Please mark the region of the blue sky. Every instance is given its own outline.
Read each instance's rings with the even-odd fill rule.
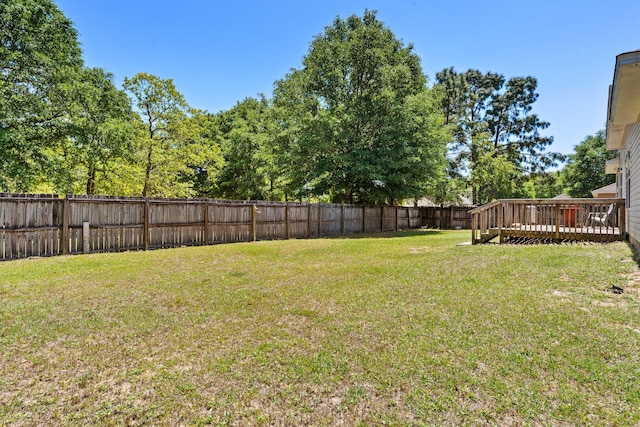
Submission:
[[[554,137],[553,151],[568,153],[586,136],[605,126],[608,87],[611,82],[616,54],[640,48],[640,34],[637,29],[640,18],[640,0],[533,1],[501,1],[339,0],[310,1],[278,0],[250,1],[185,0],[181,2],[160,0],[113,0],[101,2],[84,0],[53,0],[79,31],[86,66],[103,68],[114,74],[117,84],[141,71],[172,79],[191,106],[213,112],[226,110],[242,99],[262,93],[271,96],[274,81],[283,77],[292,68],[299,67],[312,39],[338,16],[361,15],[366,8],[377,10],[379,18],[405,43],[413,43],[431,83],[439,70],[452,66],[459,72],[472,68],[500,73],[507,77],[532,75],[538,79],[538,98],[533,111],[552,125],[543,133]]]

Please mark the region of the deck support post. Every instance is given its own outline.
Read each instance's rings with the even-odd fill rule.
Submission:
[[[503,233],[504,225],[504,204],[500,203],[498,207],[498,226],[499,242],[502,243],[504,242],[504,237]]]
[[[625,239],[626,229],[626,207],[625,203],[621,203],[620,205],[619,203],[619,222],[618,226],[620,231],[620,235],[622,239]]]
[[[556,221],[555,234],[555,239],[558,240],[560,239],[560,209],[559,204],[555,203],[555,217]]]

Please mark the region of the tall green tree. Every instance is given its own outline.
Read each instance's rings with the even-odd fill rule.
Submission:
[[[72,24],[51,0],[12,0],[0,2],[0,191],[27,191],[42,170],[47,167],[45,149],[58,143],[65,138],[68,132],[70,95],[68,88],[77,78],[82,66],[81,53],[77,39],[77,33]]]
[[[219,146],[207,138],[207,129],[201,117],[204,113],[190,108],[182,95],[176,88],[172,79],[163,79],[147,73],[139,73],[132,78],[125,78],[124,88],[133,98],[134,106],[140,117],[143,132],[138,142],[137,159],[138,168],[130,171],[130,179],[136,180],[139,184],[139,192],[143,196],[184,197],[194,195],[194,183],[192,179],[199,167],[208,167],[211,173],[221,165],[222,159]]]
[[[238,103],[231,109],[219,115],[220,142],[223,152],[225,162],[218,178],[219,182],[216,194],[221,197],[231,199],[247,199],[280,200],[284,198],[284,193],[280,183],[281,173],[275,163],[274,142],[273,143],[275,126],[270,103],[264,96],[259,99],[248,98]]]
[[[618,153],[614,151],[610,151],[606,149],[606,134],[605,130],[600,130],[594,135],[587,136],[584,140],[574,147],[575,152],[569,156],[566,165],[561,173],[564,184],[567,191],[572,197],[591,197],[591,190],[599,188],[615,182],[615,175],[611,174],[605,174],[605,165],[606,161],[616,157]]]
[[[546,169],[563,159],[561,154],[545,151],[552,142],[552,137],[542,136],[541,131],[548,127],[549,123],[541,120],[532,110],[538,96],[536,92],[537,80],[532,77],[516,77],[506,80],[502,75],[490,72],[484,73],[474,69],[460,74],[449,68],[437,73],[438,86],[443,94],[441,107],[446,119],[447,123],[454,126],[450,146],[450,155],[457,163],[462,174],[471,175],[478,166],[485,168],[488,164],[497,162],[501,164],[505,160],[511,163],[516,174],[514,178],[517,182],[525,180],[531,176],[545,173]],[[487,173],[476,173],[472,183],[475,203],[484,203],[492,192],[486,192],[481,177],[488,177]],[[493,183],[487,182],[490,188]]]
[[[544,174],[530,176],[519,188],[518,192],[516,194],[517,197],[528,198],[553,198],[563,193],[563,185],[560,171],[555,171]]]
[[[444,167],[445,141],[444,120],[433,92],[427,89],[420,62],[411,45],[405,45],[378,19],[374,11],[366,11],[362,17],[354,15],[346,19],[338,18],[319,35],[314,38],[301,68],[294,70],[276,84],[274,102],[287,130],[275,145],[286,154],[286,169],[290,186],[312,195],[329,195],[332,200],[374,203],[388,203],[406,198],[418,197],[424,194],[430,178]]]
[[[486,152],[480,156],[470,176],[470,182],[476,190],[476,197],[481,200],[487,201],[512,197],[517,190],[517,180],[519,173],[515,165],[503,154],[497,154],[490,152]]]
[[[189,186],[191,195],[198,197],[210,197],[215,196],[220,172],[225,163],[222,153],[219,122],[215,114],[193,109],[187,122],[187,129],[191,129],[191,142],[189,146],[189,157],[185,159],[186,167],[185,172],[180,175],[180,180]]]
[[[133,161],[134,143],[136,137],[135,120],[127,94],[115,87],[112,75],[99,68],[84,68],[70,90],[72,98],[69,135],[60,146],[52,150],[53,163],[48,173],[56,183],[56,190],[67,193],[75,193],[96,194],[96,190],[103,192],[103,180],[113,177],[122,163]]]

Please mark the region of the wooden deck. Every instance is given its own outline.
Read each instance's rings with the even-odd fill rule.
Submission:
[[[556,241],[570,240],[601,241],[610,241],[623,240],[625,236],[625,208],[624,199],[511,199],[509,200],[499,200],[470,211],[472,216],[472,244],[485,243],[497,238],[501,243],[509,237],[539,239],[550,239]]]

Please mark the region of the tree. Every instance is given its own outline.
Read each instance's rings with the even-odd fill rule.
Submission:
[[[134,118],[127,95],[113,85],[113,76],[99,68],[87,68],[82,70],[80,77],[73,85],[70,91],[73,100],[70,118],[71,122],[69,135],[60,146],[53,150],[54,161],[50,173],[56,182],[57,190],[69,193],[77,193],[96,194],[96,184],[100,188],[101,181],[114,174],[122,162],[129,162],[133,160],[134,149],[133,142],[136,137]]]
[[[217,186],[220,172],[225,163],[220,144],[220,131],[217,117],[207,112],[198,110],[192,110],[191,115],[186,123],[192,132],[192,142],[189,146],[189,157],[186,161],[186,171],[180,175],[180,179],[190,187],[192,195],[198,197],[211,197],[216,195],[215,190]]]
[[[65,138],[68,131],[68,109],[71,98],[67,90],[70,84],[75,81],[82,66],[81,53],[77,39],[77,34],[72,24],[55,5],[51,0],[13,0],[0,2],[0,191],[26,191],[33,183],[42,168],[46,168],[46,156],[43,149],[52,146]]]
[[[523,198],[553,198],[563,193],[563,188],[562,179],[559,171],[555,171],[544,174],[531,175],[519,186],[519,190],[516,193],[516,197]]]
[[[514,179],[521,181],[535,175],[544,174],[547,168],[554,165],[564,157],[560,154],[544,151],[552,142],[552,138],[540,135],[540,131],[548,127],[549,123],[540,120],[536,114],[532,113],[532,105],[537,99],[537,80],[532,77],[516,77],[506,80],[502,75],[489,72],[485,74],[477,70],[469,70],[464,73],[458,73],[450,68],[437,73],[438,85],[443,93],[441,107],[448,123],[454,126],[450,148],[450,155],[457,161],[462,173],[471,174],[483,158],[483,167],[498,161],[502,167],[505,160],[512,164],[516,173]],[[479,177],[490,176],[484,173],[475,173],[473,181],[474,203],[483,203],[490,200],[479,196],[485,184]]]
[[[141,196],[185,197],[194,195],[192,179],[198,167],[209,167],[212,174],[222,161],[219,147],[213,141],[206,139],[207,129],[202,118],[205,113],[191,109],[173,83],[172,79],[163,79],[147,73],[139,73],[131,79],[125,78],[124,89],[133,96],[135,107],[141,119],[141,126],[144,130],[138,144],[138,169],[130,171],[130,178],[139,180]]]
[[[430,178],[444,167],[445,142],[444,121],[434,92],[427,89],[420,62],[411,45],[406,46],[378,19],[374,11],[366,11],[362,17],[354,15],[345,20],[338,18],[312,41],[310,50],[303,61],[303,68],[294,70],[276,84],[274,103],[286,131],[276,139],[277,150],[287,153],[283,164],[290,188],[296,188],[299,195],[329,195],[332,200],[368,203],[389,203],[401,199],[423,196]]]
[[[486,201],[512,197],[517,189],[516,180],[518,176],[518,172],[515,165],[503,154],[497,154],[488,152],[481,155],[476,164],[471,174],[470,181],[473,187],[477,189],[476,197],[481,200]]]
[[[463,197],[465,192],[465,183],[458,178],[452,177],[446,173],[442,173],[441,175],[434,177],[430,183],[428,191],[425,195],[434,203],[443,207],[446,205],[453,206],[459,205],[463,201]]]
[[[615,182],[615,175],[610,174],[606,175],[604,169],[606,161],[616,157],[618,154],[614,151],[610,151],[606,149],[606,134],[605,130],[600,130],[594,135],[589,135],[579,144],[574,147],[575,151],[573,154],[569,155],[567,163],[561,174],[566,189],[571,197],[591,197],[591,190],[599,188]]]
[[[284,196],[280,181],[280,172],[275,163],[274,145],[273,138],[275,125],[271,112],[271,105],[264,96],[259,99],[248,98],[238,103],[231,109],[218,115],[221,142],[225,163],[219,175],[219,182],[216,194],[224,198],[241,199],[281,200]]]

